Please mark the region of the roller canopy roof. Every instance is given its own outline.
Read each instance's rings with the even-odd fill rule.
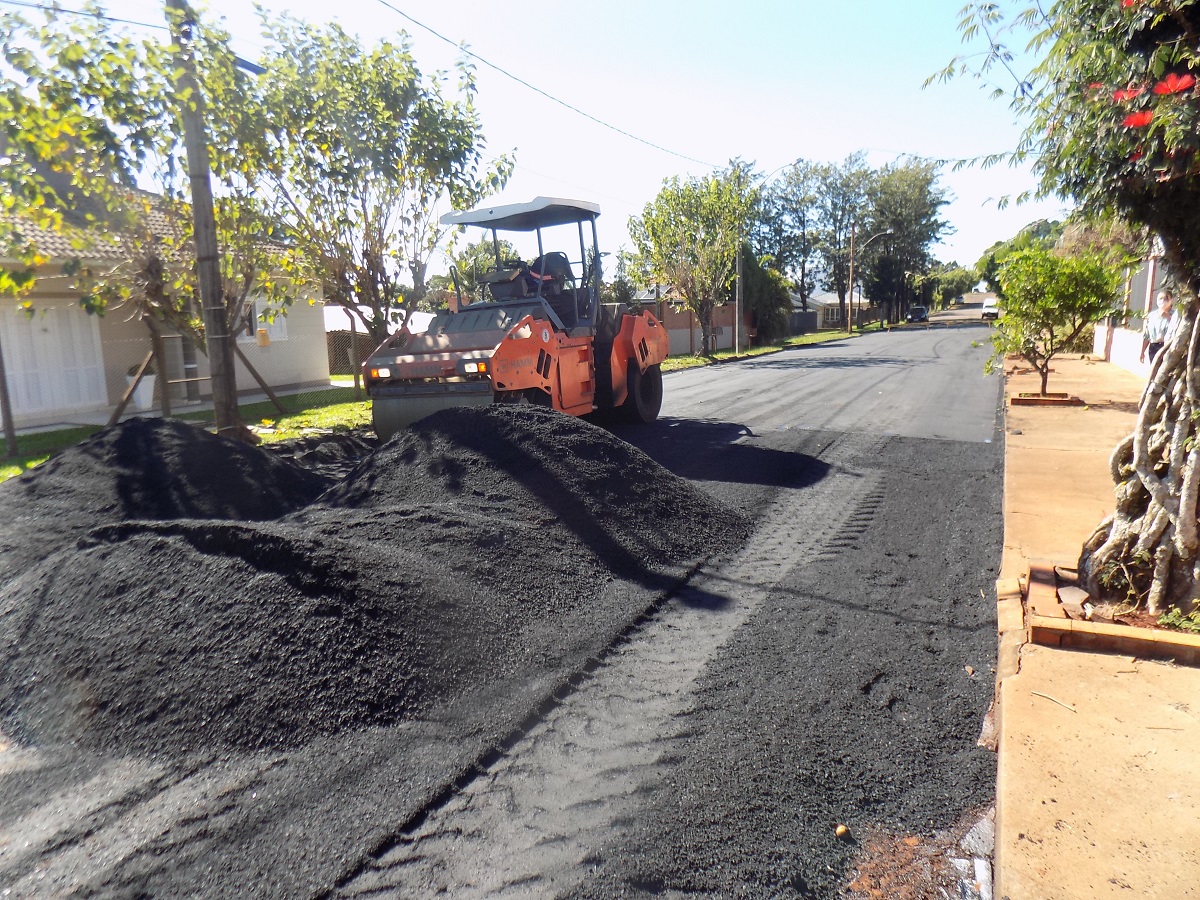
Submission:
[[[599,205],[585,201],[546,197],[539,197],[525,203],[476,208],[472,210],[447,213],[440,218],[440,223],[448,225],[472,225],[512,231],[531,231],[541,228],[570,223],[592,220],[600,214]]]

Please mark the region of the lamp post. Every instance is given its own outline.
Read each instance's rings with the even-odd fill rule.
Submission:
[[[854,267],[855,263],[855,237],[856,225],[852,222],[851,229],[850,242],[848,306],[847,313],[847,334],[853,334],[853,314],[855,279]],[[865,241],[862,246],[864,249],[873,241],[880,237],[894,234],[893,229],[888,229],[872,236]]]

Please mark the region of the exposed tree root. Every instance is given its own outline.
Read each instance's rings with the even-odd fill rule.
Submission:
[[[1175,335],[1154,361],[1149,382],[1142,396],[1135,431],[1116,447],[1109,461],[1115,486],[1116,508],[1084,544],[1078,567],[1084,588],[1096,599],[1123,604],[1143,605],[1152,613],[1161,613],[1173,605],[1190,611],[1200,598],[1200,524],[1197,520],[1197,505],[1200,498],[1200,450],[1197,446],[1197,416],[1200,406],[1195,368],[1200,337],[1195,302],[1184,307]]]

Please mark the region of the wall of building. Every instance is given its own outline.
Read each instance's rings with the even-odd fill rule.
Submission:
[[[1096,326],[1093,349],[1096,355],[1142,377],[1149,377],[1150,363],[1140,361],[1143,324],[1148,311],[1153,309],[1158,291],[1164,286],[1164,273],[1160,259],[1150,258],[1131,271],[1126,280],[1123,300],[1124,316],[1112,318]]]
[[[689,311],[676,309],[667,304],[663,304],[663,313],[660,318],[668,332],[670,343],[670,354],[675,355],[686,354],[693,355],[700,352],[703,340],[702,330],[697,317]],[[713,329],[714,350],[732,349],[734,340],[734,309],[732,303],[714,308],[712,325]],[[741,348],[748,347],[752,334],[744,323],[739,330],[738,341]]]
[[[1150,370],[1149,362],[1143,362],[1139,360],[1142,344],[1142,333],[1140,328],[1134,329],[1128,327],[1101,323],[1096,326],[1093,350],[1094,354],[1126,370],[1148,378]]]
[[[43,281],[45,287],[20,299],[0,298],[0,341],[15,426],[21,428],[91,420],[112,407],[126,391],[126,370],[140,363],[150,346],[149,334],[144,325],[119,309],[108,310],[104,316],[90,314],[81,308],[78,295],[55,290],[54,278]],[[29,312],[21,308],[22,301],[30,304]]]
[[[310,304],[306,298],[300,298],[287,308],[286,314],[277,314],[272,321],[267,321],[260,312],[254,328],[243,331],[238,337],[238,347],[263,379],[275,390],[287,390],[329,383],[329,365],[323,308],[318,304]],[[239,359],[235,364],[238,393],[259,393],[261,389],[247,368]]]
[[[15,427],[24,428],[64,424],[103,423],[128,390],[130,371],[138,368],[153,346],[150,331],[134,312],[121,307],[109,308],[103,316],[90,314],[80,307],[79,294],[65,291],[59,277],[44,277],[35,290],[21,299],[0,298],[0,350],[3,354]],[[263,342],[257,332],[239,337],[238,346],[272,389],[278,391],[329,386],[329,367],[323,315],[320,307],[301,300],[274,323],[258,322],[268,336]],[[154,386],[141,405],[132,402],[127,413],[159,409],[162,390],[169,390],[173,412],[185,411],[189,402],[199,404],[211,398],[207,358],[174,333],[163,335],[164,364],[154,374]],[[241,361],[236,362],[238,392],[260,395],[261,389]],[[21,309],[24,301],[30,303],[30,312]]]

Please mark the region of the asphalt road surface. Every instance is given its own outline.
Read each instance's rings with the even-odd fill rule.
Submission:
[[[25,812],[0,829],[0,877],[7,896],[80,895],[427,896],[838,896],[872,838],[932,835],[976,816],[993,798],[995,757],[975,745],[992,691],[995,638],[992,592],[1000,550],[1002,451],[997,423],[1000,381],[983,376],[987,327],[969,324],[894,331],[666,376],[663,416],[654,427],[613,427],[663,465],[755,519],[755,533],[737,553],[706,563],[566,683],[465,699],[421,721],[316,741],[300,750],[177,761],[82,759],[66,751],[0,753],[5,788]]]
[[[947,827],[990,801],[994,759],[974,746],[991,691],[995,630],[989,593],[1000,548],[1001,453],[996,438],[999,382],[982,374],[986,328],[932,328],[885,333],[667,377],[663,418],[657,427],[621,433],[660,462],[757,517],[758,531],[740,555],[700,574],[679,597],[516,745],[342,887],[341,896],[448,892],[455,896],[711,894],[717,896],[834,896],[857,847],[834,834],[838,822],[863,835],[881,829],[919,835]]]

